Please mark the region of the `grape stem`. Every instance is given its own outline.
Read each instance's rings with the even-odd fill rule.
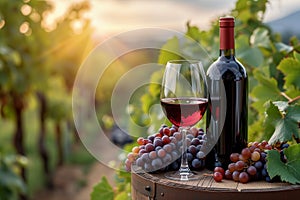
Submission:
[[[287,99],[288,100],[288,104],[291,104],[298,100],[300,100],[300,96],[298,96],[294,98],[289,97],[286,93],[282,92],[281,91],[281,95]]]

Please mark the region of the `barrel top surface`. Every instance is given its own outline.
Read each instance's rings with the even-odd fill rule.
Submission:
[[[213,173],[210,171],[205,169],[201,171],[196,172],[200,179],[189,181],[179,181],[167,179],[164,175],[164,172],[158,173],[147,173],[140,168],[136,166],[132,166],[132,173],[138,176],[137,177],[156,184],[164,185],[177,188],[182,188],[194,190],[218,191],[245,192],[262,192],[267,191],[267,192],[287,190],[300,190],[300,185],[294,185],[287,183],[281,182],[277,182],[269,183],[265,181],[251,181],[245,184],[224,179],[220,182],[214,181],[213,177]]]

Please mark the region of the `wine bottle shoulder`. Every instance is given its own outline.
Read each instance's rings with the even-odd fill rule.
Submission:
[[[247,75],[245,67],[236,59],[228,59],[221,57],[220,58],[210,65],[210,66],[207,71],[207,77],[213,80],[239,80],[247,78]]]

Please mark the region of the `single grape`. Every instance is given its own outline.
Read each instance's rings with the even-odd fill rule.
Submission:
[[[157,158],[157,152],[155,151],[151,151],[149,154],[149,158],[153,160],[156,158]]]
[[[260,153],[256,151],[254,151],[251,155],[251,160],[255,162],[259,160],[260,158]]]
[[[235,163],[235,162],[239,161],[239,154],[237,153],[232,153],[230,156],[230,160]]]
[[[239,171],[234,171],[232,174],[232,179],[237,182],[239,181],[239,177],[240,173]]]
[[[219,172],[214,172],[213,177],[216,182],[221,182],[223,178],[223,175]]]
[[[157,153],[158,157],[162,158],[166,156],[166,151],[164,149],[160,149],[160,151],[159,149]]]
[[[132,148],[132,152],[136,154],[138,154],[140,150],[141,149],[137,146],[136,146]]]
[[[182,136],[181,133],[177,132],[176,131],[173,135],[177,140],[178,141],[182,140]]]
[[[225,172],[223,168],[221,167],[215,167],[214,170],[214,172],[220,172],[224,178],[225,175]]]
[[[251,152],[249,148],[244,148],[241,153],[241,154],[245,160],[250,158],[251,156]]]
[[[163,134],[169,136],[171,135],[171,132],[169,128],[168,127],[164,127],[163,130]]]
[[[155,146],[151,143],[149,143],[145,145],[145,150],[148,152],[154,151],[155,150]]]
[[[135,154],[131,152],[129,154],[128,152],[127,159],[131,162],[133,162],[135,159],[137,154]]]
[[[194,155],[192,156],[196,156],[197,152],[197,148],[193,145],[190,145],[188,148],[188,152],[190,152],[190,153]]]
[[[144,145],[144,138],[143,137],[139,137],[137,140],[137,143],[140,145]]]
[[[170,140],[169,136],[165,135],[162,137],[162,140],[163,144],[169,144],[171,140]]]
[[[192,127],[191,129],[190,127],[190,132],[193,136],[194,137],[196,138],[198,135],[198,129],[196,127]]]
[[[200,160],[196,158],[192,160],[192,167],[196,169],[198,169],[202,167],[202,163],[201,160]]]
[[[167,144],[163,146],[163,149],[168,153],[172,152],[173,149],[171,145],[169,144]]]
[[[232,174],[236,169],[235,163],[231,163],[228,165],[228,169]]]
[[[144,166],[144,162],[141,158],[137,158],[136,163],[137,166],[142,167]]]
[[[205,153],[202,151],[198,151],[198,154],[197,152],[196,156],[198,159],[203,159],[205,157]],[[197,149],[198,149],[198,148],[197,147]]]
[[[239,171],[243,170],[245,166],[245,162],[243,161],[239,161],[235,163],[235,168],[238,172]]]
[[[258,170],[262,169],[263,165],[264,164],[260,161],[258,161],[254,163],[254,167]]]
[[[166,166],[167,165],[171,164],[172,160],[172,156],[168,153],[164,156],[166,157],[163,157],[163,161],[162,159],[164,165]]]
[[[253,176],[257,173],[257,169],[253,166],[249,166],[247,170],[247,173],[252,176]]]
[[[163,142],[161,138],[156,137],[154,140],[153,144],[155,147],[160,146],[162,147],[163,146]]]
[[[197,138],[193,138],[191,142],[191,146],[192,145],[196,146],[200,144],[200,140]]]
[[[247,183],[249,180],[249,176],[247,172],[241,172],[239,175],[239,181],[242,183]]]
[[[224,176],[226,179],[231,180],[232,178],[232,173],[228,170],[225,171],[225,176]]]
[[[202,145],[200,144],[196,146],[197,151],[201,151],[202,149]]]

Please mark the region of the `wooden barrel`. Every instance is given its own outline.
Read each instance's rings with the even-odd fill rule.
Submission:
[[[215,182],[212,176],[212,172],[205,170],[198,172],[200,176],[199,180],[191,181],[180,181],[170,180],[164,177],[164,173],[147,173],[138,167],[133,165],[131,177],[132,179],[132,200],[139,200],[198,200],[204,199],[213,200],[234,200],[238,199],[247,200],[257,200],[278,199],[282,200],[287,199],[289,200],[294,197],[300,196],[300,185],[293,185],[286,183],[279,182],[277,183],[270,183],[263,181],[251,182],[244,184],[232,181],[233,180],[222,180],[222,182]]]

